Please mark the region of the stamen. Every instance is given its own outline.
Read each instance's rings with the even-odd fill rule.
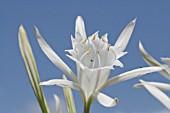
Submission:
[[[91,49],[89,38],[87,39],[88,43],[88,47]]]
[[[95,39],[97,36],[97,34],[98,32],[94,34],[92,40],[96,40]]]
[[[81,62],[83,58],[91,52],[91,48],[89,48],[89,50],[82,55],[80,59]]]
[[[100,67],[101,63],[100,54],[98,50],[97,54],[98,58],[98,67]]]
[[[95,38],[95,34],[92,39],[93,40],[95,40],[96,36]]]
[[[96,61],[96,54],[93,61],[92,69],[93,68],[94,68]]]
[[[97,50],[97,54],[100,54],[99,50]]]
[[[87,41],[87,37],[82,43],[83,44]]]
[[[108,44],[108,52],[110,50],[110,46],[112,45]]]
[[[101,38],[103,42],[106,42],[106,39],[105,41],[104,36],[101,37],[103,38]]]
[[[91,48],[89,48],[89,51],[88,49],[87,53],[88,55],[91,51]]]
[[[98,64],[99,62],[98,67],[100,67],[101,61],[100,57],[100,53],[98,49],[96,52],[96,53],[93,63],[92,68],[94,68],[96,61],[97,58],[98,60]]]

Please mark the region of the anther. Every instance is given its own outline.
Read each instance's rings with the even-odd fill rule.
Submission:
[[[91,51],[91,48],[89,48],[89,51],[88,49],[87,53],[88,55]]]
[[[97,38],[97,34],[96,32],[93,36],[92,40],[95,40],[96,36]]]
[[[80,58],[80,61],[87,55],[91,52],[91,48],[89,48],[89,50],[83,54]]]
[[[82,43],[83,44],[87,41],[87,37]]]
[[[97,50],[97,54],[100,54],[99,50]]]
[[[106,39],[105,41],[104,36],[102,36],[102,41],[105,42],[106,42]]]
[[[110,50],[110,46],[112,45],[108,44],[108,52]]]

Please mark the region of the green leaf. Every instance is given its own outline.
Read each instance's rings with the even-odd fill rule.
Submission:
[[[67,109],[68,113],[76,113],[76,111],[73,97],[72,90],[70,88],[66,87],[64,88],[63,88],[65,100],[66,101]],[[64,75],[63,74],[63,79],[66,80],[67,80],[66,76]]]
[[[39,74],[38,73],[36,64],[33,53],[31,47],[27,38],[27,35],[25,30],[23,26],[21,25],[19,29],[18,35],[19,45],[20,50],[25,66],[30,82],[33,90],[38,102],[43,113],[50,113],[49,109],[47,105],[46,100],[41,87],[39,84],[40,84]]]

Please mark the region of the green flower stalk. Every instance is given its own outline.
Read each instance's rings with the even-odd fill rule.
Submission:
[[[72,90],[68,87],[64,87],[63,90],[66,103],[67,107],[67,109],[68,113],[76,113],[76,111],[73,97]],[[63,74],[63,79],[66,80],[67,80],[66,76],[64,75]]]
[[[39,85],[40,83],[39,75],[37,69],[36,63],[34,57],[31,47],[27,38],[27,35],[25,30],[23,26],[21,25],[19,29],[19,31],[18,35],[20,51],[24,62],[27,73],[33,90],[39,104],[42,111],[42,113],[50,113],[49,109],[47,105],[46,100],[43,93],[41,86]]]

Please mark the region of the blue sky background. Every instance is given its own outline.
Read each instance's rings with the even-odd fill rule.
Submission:
[[[138,43],[140,39],[147,50],[147,51],[159,61],[160,61],[159,57],[170,57],[170,1],[168,0],[122,0],[67,0],[23,0],[1,0],[0,5],[0,53],[1,51],[0,59],[0,70],[1,74],[0,83],[0,113],[40,113],[40,111],[33,92],[30,85],[20,53],[18,45],[18,39],[17,35],[19,26],[23,24],[27,32],[36,59],[41,81],[48,80],[54,78],[61,78],[63,73],[54,65],[48,59],[41,50],[36,40],[33,26],[37,26],[45,39],[64,61],[76,72],[74,62],[65,56],[64,50],[71,48],[70,34],[74,34],[75,20],[78,15],[82,16],[85,22],[87,34],[90,35],[98,30],[100,31],[99,35],[101,36],[106,33],[109,33],[109,42],[113,45],[117,39],[117,38],[126,25],[137,16],[137,23],[134,32],[126,49],[129,53],[121,59],[125,67],[123,68],[116,68],[111,74],[112,77],[120,73],[140,67],[147,66],[140,54],[138,48]],[[103,92],[110,96],[119,98],[119,104],[113,108],[105,108],[95,101],[91,108],[91,113],[159,113],[168,113],[162,104],[161,104],[144,89],[134,89],[132,86],[140,79],[164,82],[169,83],[169,81],[157,73],[152,73],[140,78],[138,78],[106,88]],[[56,93],[63,101],[63,95],[62,88],[58,87],[43,87],[47,99],[50,107],[53,112],[55,108],[53,94]],[[77,113],[82,113],[83,105],[78,92],[74,91],[75,100],[77,111]],[[167,91],[166,93],[170,95]]]

